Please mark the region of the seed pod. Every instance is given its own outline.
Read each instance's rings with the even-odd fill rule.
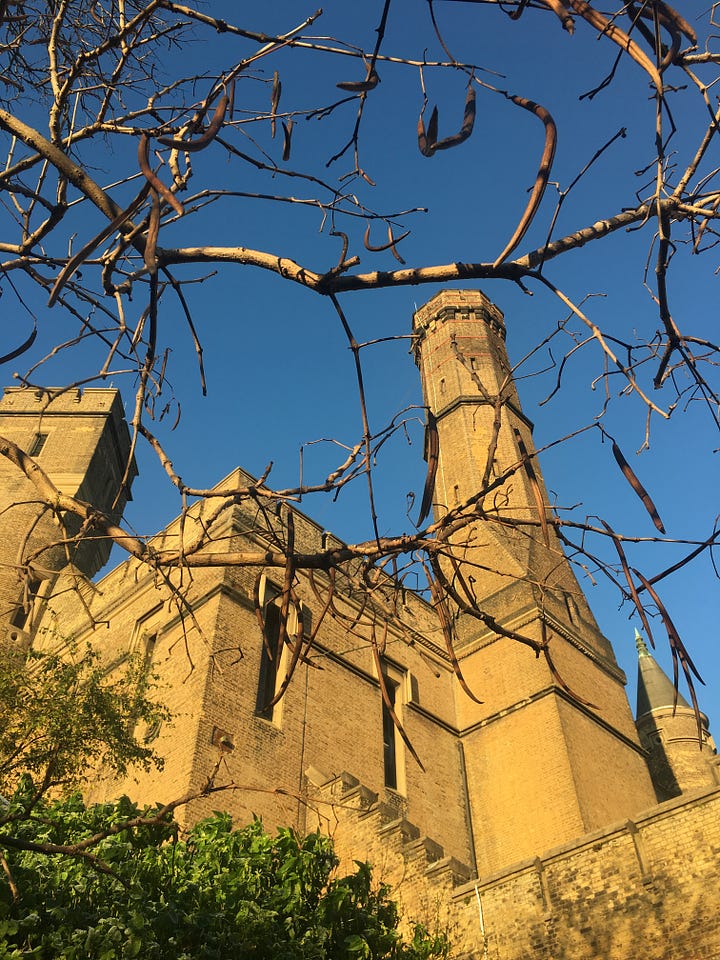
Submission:
[[[283,145],[282,160],[285,161],[289,160],[291,151],[291,138],[293,126],[293,120],[289,118],[288,122],[282,121],[283,133]]]
[[[217,105],[212,118],[207,128],[199,137],[187,141],[170,138],[158,137],[158,142],[167,147],[188,152],[196,152],[205,148],[215,137],[222,127],[229,104],[229,96],[224,93]]]
[[[418,143],[421,154],[426,157],[431,157],[435,152],[437,141],[438,117],[438,112],[437,107],[434,107],[428,124],[427,133],[424,124],[424,120],[421,112],[418,122]]]
[[[395,245],[408,236],[410,232],[409,230],[402,234],[398,238],[394,237],[391,225],[388,226],[388,235],[389,239],[387,243],[377,246],[370,244],[370,235],[371,227],[369,223],[365,232],[363,241],[366,249],[371,252],[380,252],[390,249],[397,260],[404,264],[404,262],[397,251]]]
[[[436,142],[434,150],[439,150],[448,149],[461,143],[468,139],[473,130],[476,112],[476,99],[475,88],[469,83],[466,98],[463,123],[459,132],[456,134]]]
[[[273,83],[271,95],[271,111],[270,115],[271,131],[272,138],[274,138],[276,134],[276,117],[281,95],[282,85],[279,79],[279,75],[277,71],[275,71],[273,77]]]
[[[597,10],[584,0],[569,0],[573,9],[589,23],[614,42],[648,73],[658,91],[662,93],[662,79],[655,65],[638,45],[623,31],[605,17]]]
[[[151,187],[166,200],[181,217],[184,213],[184,208],[177,198],[156,175],[150,167],[149,158],[149,139],[146,134],[142,134],[138,146],[138,159],[140,168]]]
[[[497,268],[510,254],[520,242],[529,228],[540,206],[549,178],[554,158],[557,141],[557,128],[551,115],[545,108],[533,101],[516,96],[512,96],[508,98],[516,104],[534,113],[545,124],[545,143],[540,165],[529,201],[523,214],[510,240],[502,252],[492,265]]]
[[[428,467],[417,524],[419,528],[429,514],[432,502],[439,460],[439,437],[435,415],[428,408],[425,441],[425,451]]]
[[[350,81],[338,82],[336,85],[339,89],[354,93],[365,93],[375,88],[380,81],[380,79],[374,67],[370,71],[365,81]]]
[[[614,438],[612,444],[613,455],[623,474],[644,505],[654,524],[660,533],[665,534],[666,532],[658,512],[651,497],[640,481],[623,455]]]

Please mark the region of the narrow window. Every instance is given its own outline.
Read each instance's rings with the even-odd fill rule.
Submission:
[[[573,623],[577,623],[579,619],[579,612],[576,601],[571,595],[566,593],[565,595],[565,602],[567,611],[571,622]]]
[[[157,640],[157,633],[153,633],[144,636],[143,641],[143,645],[141,649],[142,662],[143,680],[148,675],[154,652]]]
[[[139,680],[139,692],[145,696],[151,677],[152,663],[157,642],[157,632],[142,635],[139,653],[141,660],[141,666]],[[150,743],[157,739],[162,725],[162,720],[158,717],[151,723],[146,723],[141,735],[144,743]]]
[[[396,728],[388,705],[383,698],[382,709],[383,741],[384,761],[384,773],[385,785],[393,789],[398,789],[398,775],[396,737]],[[388,698],[395,710],[397,685],[385,674],[384,680]]]
[[[156,677],[153,668],[156,658],[158,643],[162,630],[161,618],[164,604],[160,603],[136,621],[127,651],[107,667],[106,676],[130,669],[128,677],[133,676],[136,700],[130,707],[128,718],[135,740],[147,744],[157,739],[163,724],[162,710],[149,712],[142,709],[143,702],[147,703],[148,693],[155,684]]]
[[[28,625],[33,610],[34,602],[41,585],[41,580],[34,579],[27,582],[25,595],[23,603],[17,607],[10,621],[12,626],[22,630]]]
[[[48,437],[48,433],[36,433],[28,452],[29,456],[36,457],[42,450]]]
[[[403,743],[392,714],[402,723],[402,710],[404,699],[406,673],[392,664],[385,662],[382,668],[382,675],[390,706],[382,699],[383,758],[385,786],[400,793],[405,793],[405,769]]]
[[[277,706],[268,706],[277,692],[278,680],[282,650],[280,646],[280,589],[266,579],[260,596],[265,634],[260,655],[260,673],[258,677],[258,688],[255,703],[255,712],[257,716],[267,720],[277,719],[276,710]]]
[[[310,608],[301,603],[299,611],[293,603],[289,607],[287,621],[287,642],[280,647],[281,617],[281,590],[275,585],[266,580],[261,592],[265,638],[262,644],[255,712],[257,716],[278,723],[280,719],[280,713],[282,701],[270,706],[285,678],[288,648],[291,652],[300,635],[300,621],[302,620],[303,644],[311,634],[312,620]]]
[[[275,707],[270,705],[276,693],[277,685],[279,660],[280,616],[280,603],[275,588],[269,589],[269,584],[266,590],[266,601],[263,608],[263,617],[265,636],[262,646],[256,705],[256,714],[267,720],[272,721]]]

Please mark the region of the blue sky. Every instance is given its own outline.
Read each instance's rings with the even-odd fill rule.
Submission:
[[[274,275],[244,267],[178,269],[178,277],[208,277],[185,291],[204,347],[209,396],[201,398],[194,350],[177,303],[166,295],[160,314],[160,341],[172,345],[168,373],[183,415],[176,431],[157,425],[178,472],[192,486],[210,486],[238,464],[258,475],[272,459],[271,483],[279,487],[296,484],[302,447],[306,480],[318,480],[345,457],[326,437],[352,447],[362,435],[352,358],[330,302]],[[534,99],[552,111],[560,137],[552,177],[540,212],[518,253],[540,246],[547,237],[558,194],[622,127],[627,135],[615,141],[569,195],[558,217],[554,237],[585,226],[649,196],[654,152],[655,106],[644,72],[623,57],[612,84],[591,100],[578,97],[598,84],[612,67],[618,49],[582,21],[571,38],[552,15],[530,9],[513,23],[495,6],[436,0],[435,9],[448,45],[458,60],[480,65],[479,78],[501,90]],[[426,159],[417,150],[416,128],[422,97],[418,68],[380,63],[380,84],[368,98],[362,125],[360,163],[376,186],[357,178],[343,181],[346,191],[381,213],[427,208],[392,220],[412,233],[399,247],[409,265],[492,260],[505,245],[527,201],[542,150],[542,124],[497,93],[478,88],[476,129],[466,144]],[[524,411],[535,423],[538,448],[596,422],[599,416],[653,496],[671,539],[702,539],[710,534],[717,511],[718,439],[713,420],[700,401],[679,404],[668,422],[652,416],[649,449],[636,456],[645,439],[646,409],[615,375],[604,388],[602,356],[592,343],[571,356],[564,373],[562,391],[543,404],[555,385],[559,360],[583,329],[576,320],[517,368]],[[548,264],[546,275],[586,308],[594,322],[625,343],[652,336],[659,325],[657,309],[643,281],[653,236],[650,228],[620,233]],[[274,251],[322,272],[336,264],[340,244],[318,208],[246,199],[223,200],[161,231],[160,245],[233,245]],[[541,460],[550,494],[577,519],[601,515],[614,529],[652,539],[656,532],[595,429],[549,451]],[[268,104],[272,71],[278,69],[283,83],[282,112],[331,103],[341,95],[336,82],[363,78],[359,61],[288,49],[264,61],[236,85],[237,120]],[[660,594],[707,682],[700,704],[719,724],[718,581],[709,558],[704,556],[659,586]],[[411,529],[406,513],[407,492],[421,493],[425,469],[419,411],[413,412],[406,437],[399,434],[383,452],[375,476],[381,534]],[[423,402],[407,338],[366,348],[362,353],[372,428],[380,429],[400,410]],[[504,280],[479,284],[505,313],[511,362],[518,363],[568,319],[566,307],[538,284],[528,294]],[[716,341],[716,255],[694,257],[680,244],[674,257],[669,288],[672,313],[681,328]],[[342,304],[358,341],[409,335],[412,310],[439,289],[434,285],[344,295]],[[296,119],[290,166],[336,182],[352,168],[350,154],[325,167],[351,133],[356,105],[347,104],[325,119]],[[218,145],[194,157],[194,191],[222,184],[227,190],[312,196],[305,181],[258,175],[250,165],[232,162]],[[384,53],[417,59],[443,57],[424,4],[395,0],[388,19]],[[177,512],[178,503],[146,451],[139,452],[141,472],[126,519],[141,533],[151,533]],[[163,65],[168,78],[192,68],[212,77],[255,49],[248,41],[213,34],[181,50],[170,47]],[[620,662],[635,681],[634,621],[615,590],[600,578],[582,581],[601,626],[613,642]],[[363,540],[371,534],[363,481],[331,502],[307,499],[301,507],[347,541]],[[371,46],[383,4],[331,2],[309,32]],[[430,102],[439,104],[441,137],[460,127],[467,79],[463,72],[426,69],[423,74]],[[679,168],[693,152],[705,123],[702,104],[682,90],[668,98],[678,130],[668,148]],[[253,5],[242,25],[267,32],[289,30],[315,10],[314,4],[297,1]],[[28,289],[23,291],[44,326],[32,359],[77,325]],[[97,351],[90,347],[60,357],[36,378],[48,384],[91,372]],[[98,144],[92,158],[100,182],[109,183],[120,169],[133,169],[136,142],[127,138],[105,155]],[[631,548],[632,562],[651,578],[690,548],[650,543]],[[280,139],[271,140],[268,122],[246,122],[233,137],[250,155],[280,157]],[[362,247],[363,222],[338,217],[364,270],[396,267],[391,253],[369,253]],[[79,240],[99,229],[100,219],[80,210],[77,220]],[[133,380],[118,371],[114,381],[132,406]],[[670,659],[658,620],[658,660],[669,670]],[[212,3],[213,15],[236,17],[236,3]],[[690,2],[684,12],[700,29],[704,7]],[[666,409],[674,398],[663,390],[652,398]],[[378,223],[370,240],[382,244],[385,229]],[[142,294],[128,311],[142,311]]]

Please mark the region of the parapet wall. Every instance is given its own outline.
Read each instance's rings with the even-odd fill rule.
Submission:
[[[461,936],[458,954],[495,960],[681,960],[720,959],[720,885],[718,881],[718,855],[720,851],[720,787],[672,800],[620,825],[590,835],[495,877],[463,886],[455,895]],[[479,904],[486,940],[481,936]]]

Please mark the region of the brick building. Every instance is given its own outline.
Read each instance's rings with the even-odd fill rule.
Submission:
[[[124,792],[142,800],[167,800],[202,786],[213,769],[234,788],[193,805],[195,819],[223,804],[240,823],[261,812],[267,824],[329,829],[343,859],[369,859],[393,886],[407,916],[448,927],[459,955],[494,958],[720,958],[720,897],[716,864],[720,846],[720,770],[705,720],[699,744],[695,713],[681,698],[675,706],[672,685],[639,639],[638,718],[634,720],[611,645],[601,633],[551,525],[542,478],[533,455],[532,426],[523,413],[505,352],[503,314],[478,291],[444,291],[414,315],[415,352],[429,414],[428,449],[439,439],[439,459],[433,498],[437,522],[475,511],[478,520],[452,533],[452,555],[439,559],[440,573],[455,585],[459,607],[448,610],[458,667],[470,689],[482,692],[483,703],[470,698],[457,680],[437,608],[378,575],[368,601],[349,568],[333,583],[324,571],[298,573],[288,614],[289,644],[280,644],[282,568],[213,565],[174,572],[170,582],[132,558],[92,585],[88,581],[106,558],[103,544],[92,540],[81,547],[39,508],[32,485],[9,463],[2,462],[0,613],[6,644],[19,648],[88,639],[102,652],[110,669],[134,653],[159,677],[174,722],[147,732],[166,762],[163,770],[121,783],[98,780],[92,800]],[[34,456],[59,488],[120,515],[135,470],[116,392],[102,389],[50,395],[10,388],[0,403],[0,432]],[[301,512],[248,496],[216,516],[211,498],[164,530],[154,547],[178,545],[211,521],[212,539],[206,554],[281,549],[291,524],[301,553],[343,546]],[[276,703],[294,648],[311,636],[291,683]],[[218,491],[247,486],[253,479],[239,469],[218,485]],[[413,759],[390,714],[394,711],[423,765]],[[552,659],[537,657],[531,643],[549,643]],[[261,637],[256,610],[263,612],[267,645]]]

